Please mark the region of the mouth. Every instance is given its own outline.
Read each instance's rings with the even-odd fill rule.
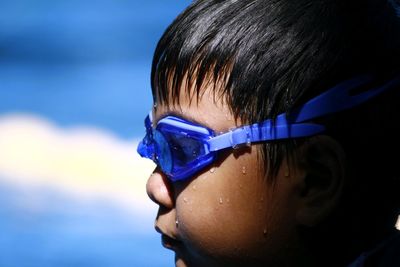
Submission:
[[[161,238],[162,244],[164,247],[171,250],[176,251],[180,248],[182,243],[179,241],[164,234],[162,234]]]
[[[174,238],[169,235],[165,234],[160,228],[156,226],[155,229],[157,232],[161,234],[161,242],[163,246],[164,247],[171,250],[176,251],[181,247],[182,244],[183,243],[175,238]]]

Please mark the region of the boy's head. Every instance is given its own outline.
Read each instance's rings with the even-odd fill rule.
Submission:
[[[310,266],[326,256],[335,256],[331,266],[341,266],[385,236],[392,230],[400,204],[395,192],[399,185],[395,158],[389,156],[389,147],[396,152],[399,148],[399,128],[393,116],[398,110],[398,90],[393,89],[358,107],[313,120],[327,129],[324,133],[313,136],[260,143],[234,150],[228,149],[220,151],[216,162],[182,182],[171,182],[158,167],[149,180],[147,189],[151,198],[160,205],[156,226],[163,234],[164,244],[176,251],[178,266],[255,266],[269,263],[278,266]],[[168,115],[173,115],[207,127],[216,133],[227,132],[230,128],[275,118],[282,113],[287,113],[344,80],[363,74],[373,76],[375,81],[357,90],[362,91],[381,85],[398,73],[400,65],[400,28],[393,2],[383,0],[355,1],[258,1],[196,1],[181,14],[166,31],[158,44],[154,57],[152,73],[152,84],[155,106],[153,110],[153,126]],[[338,248],[345,253],[333,254]]]

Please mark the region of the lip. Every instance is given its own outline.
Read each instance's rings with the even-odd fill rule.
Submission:
[[[157,232],[161,234],[161,241],[163,246],[168,249],[176,251],[180,247],[181,247],[182,242],[168,235],[158,227],[156,225],[155,229]]]
[[[171,250],[176,251],[180,248],[182,243],[179,241],[175,239],[170,237],[170,236],[163,234],[161,236],[161,240],[163,247],[164,247]]]

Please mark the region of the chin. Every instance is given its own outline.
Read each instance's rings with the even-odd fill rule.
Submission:
[[[188,258],[188,255],[182,255],[182,254],[178,252],[179,253],[175,253],[175,266],[178,267],[213,267],[214,265],[208,263],[198,259]]]
[[[175,255],[175,266],[178,267],[190,267],[183,259],[176,254]]]

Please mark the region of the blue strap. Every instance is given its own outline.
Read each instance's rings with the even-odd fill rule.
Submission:
[[[393,87],[400,85],[400,76],[396,77],[380,87],[369,90],[356,95],[351,95],[351,91],[361,86],[372,82],[373,78],[369,76],[360,76],[339,84],[331,89],[312,99],[293,111],[288,118],[286,113],[279,114],[275,120],[270,119],[263,122],[240,127],[228,132],[214,137],[208,140],[211,152],[230,147],[234,148],[243,144],[249,144],[254,142],[275,140],[302,137],[314,135],[322,132],[326,129],[324,126],[311,123],[303,123],[303,122],[329,114],[345,110],[360,104],[372,98]]]
[[[293,112],[290,117],[293,122],[302,122],[329,114],[345,110],[358,105],[376,96],[393,87],[400,85],[400,76],[396,77],[380,87],[374,88],[356,95],[352,95],[351,91],[361,86],[371,83],[374,79],[369,76],[360,76],[339,84],[331,89],[312,99]],[[279,116],[285,115],[284,113]]]
[[[209,140],[208,142],[210,146],[210,151],[215,151],[226,148],[231,147],[235,148],[243,144],[249,144],[254,142],[283,139],[299,137],[310,136],[324,131],[324,126],[310,123],[276,125],[272,126],[270,119],[262,124],[255,124],[248,126],[244,126],[217,136]]]

